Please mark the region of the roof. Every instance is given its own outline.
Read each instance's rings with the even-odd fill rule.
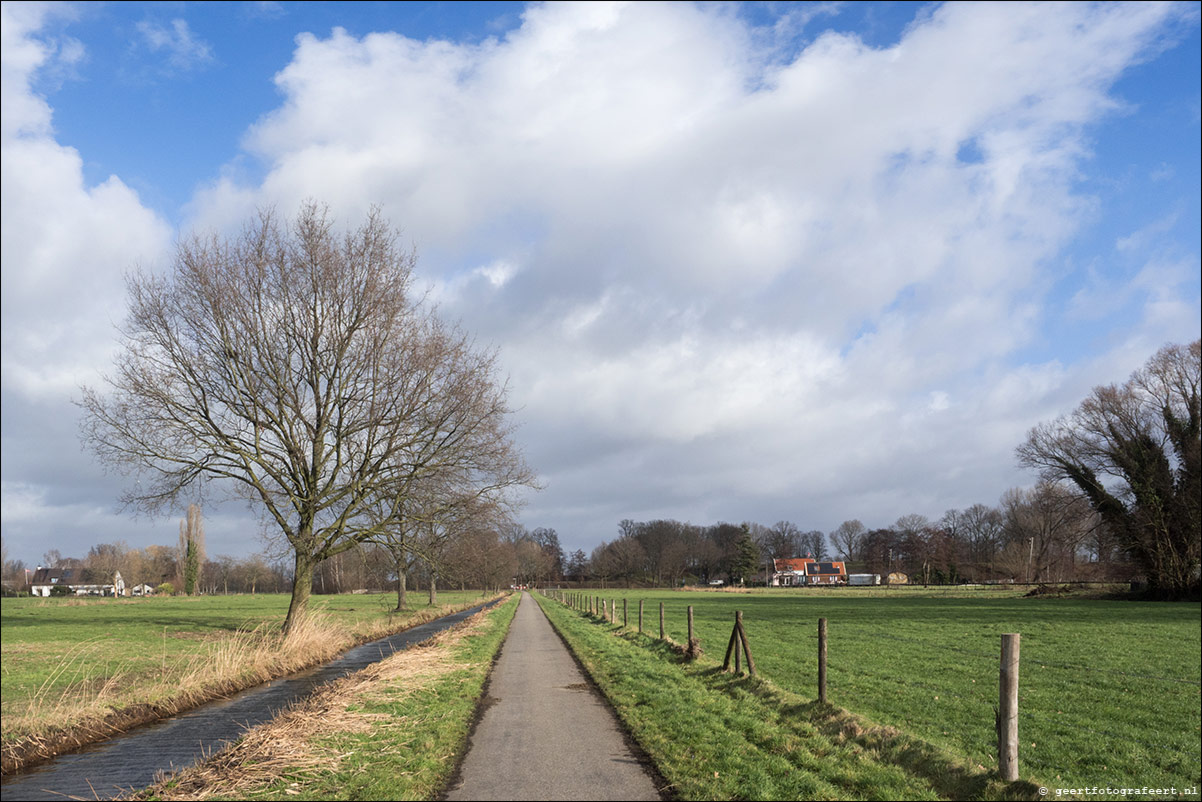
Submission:
[[[845,575],[845,567],[843,562],[811,562],[806,568],[807,576],[823,576],[836,575],[840,576]]]
[[[774,559],[774,570],[777,572],[792,571],[800,573],[805,573],[805,565],[816,562],[811,558],[791,558],[787,559]]]
[[[30,585],[68,584],[75,578],[75,573],[74,569],[63,569],[39,567],[35,572]]]

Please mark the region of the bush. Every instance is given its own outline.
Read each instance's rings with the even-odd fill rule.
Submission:
[[[176,591],[172,583],[168,582],[163,582],[155,588],[156,595],[161,595],[170,596],[174,595]]]

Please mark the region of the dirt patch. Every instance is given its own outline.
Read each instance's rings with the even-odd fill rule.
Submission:
[[[1024,598],[1045,597],[1060,597],[1070,595],[1076,593],[1073,588],[1066,586],[1044,584],[1040,584],[1024,594]]]

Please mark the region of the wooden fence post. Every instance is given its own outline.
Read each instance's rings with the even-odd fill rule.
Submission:
[[[723,671],[729,670],[732,654],[735,658],[737,667],[738,635],[738,617],[736,617],[736,625],[732,630],[725,656],[722,668]]]
[[[736,626],[746,659],[747,663],[748,672],[750,676],[755,676],[756,671],[752,655],[749,647],[749,643],[742,620],[742,611],[736,611]],[[737,654],[736,652],[736,672],[737,670]]]
[[[662,641],[665,637],[664,610],[664,604],[661,600],[659,604],[659,637]]]
[[[688,639],[685,653],[686,659],[694,660],[699,658],[702,653],[701,644],[695,633],[694,618],[694,608],[690,604],[687,609],[688,619]]]
[[[628,617],[627,600],[624,596],[623,601],[623,626],[624,628],[628,627]]]
[[[998,770],[1002,780],[1013,781],[1019,779],[1018,760],[1018,692],[1020,649],[1020,634],[1002,634],[999,678],[999,710],[997,723],[998,735]]]
[[[820,618],[818,622],[818,694],[819,702],[823,704],[827,703],[827,618]]]

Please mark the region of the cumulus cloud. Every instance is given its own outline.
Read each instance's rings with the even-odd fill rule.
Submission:
[[[75,434],[76,412],[70,401],[81,383],[94,384],[111,363],[116,324],[124,317],[124,273],[140,263],[154,263],[170,248],[171,228],[140,203],[136,194],[115,175],[95,186],[85,184],[79,152],[55,142],[50,105],[30,88],[37,71],[56,68],[56,59],[78,59],[78,49],[39,39],[38,32],[51,9],[37,4],[3,4],[3,89],[0,186],[0,216],[4,233],[0,250],[3,267],[0,292],[2,345],[4,513],[5,535],[30,528],[29,510],[64,503],[64,497],[105,484],[79,452]],[[110,483],[101,495],[92,494],[87,506],[111,506],[118,492]],[[44,534],[51,518],[43,518],[38,530]]]
[[[69,393],[79,381],[92,380],[107,363],[115,324],[123,318],[124,294],[122,275],[141,261],[160,257],[170,245],[171,230],[139,202],[136,193],[114,176],[95,186],[85,185],[79,153],[54,141],[50,106],[30,88],[31,78],[56,52],[35,36],[42,19],[16,4],[4,5],[3,118],[3,165],[0,203],[5,234],[2,245],[3,370],[5,391],[47,397]]]
[[[1123,71],[1155,51],[1179,7],[1159,4],[953,4],[923,12],[892,45],[873,47],[853,35],[828,31],[799,46],[796,32],[815,28],[835,7],[815,6],[757,29],[723,5],[590,3],[531,5],[514,31],[482,42],[419,41],[391,31],[355,36],[342,29],[298,35],[292,60],[275,77],[283,100],[246,133],[243,149],[263,165],[261,182],[220,175],[196,196],[188,211],[197,228],[233,229],[262,204],[289,211],[305,198],[319,198],[350,222],[378,203],[419,248],[422,274],[443,311],[501,349],[529,456],[549,486],[530,506],[530,521],[559,528],[566,544],[589,548],[621,519],[668,515],[696,521],[785,518],[828,529],[849,516],[885,524],[910,511],[936,516],[949,506],[990,500],[1021,477],[1011,452],[1029,426],[1074,404],[1091,385],[1120,378],[1167,340],[1197,329],[1198,300],[1179,297],[1190,260],[1149,259],[1119,275],[1103,270],[1096,286],[1137,311],[1100,353],[1073,365],[1022,356],[1046,335],[1053,289],[1072,269],[1059,256],[1097,210],[1078,185],[1092,127],[1123,110],[1111,88]],[[119,294],[120,282],[74,273],[67,265],[129,266],[128,254],[161,250],[168,231],[118,179],[87,188],[79,177],[78,155],[52,141],[49,106],[28,90],[27,76],[49,57],[32,24],[12,31],[5,17],[5,391],[46,392],[80,370],[55,342],[96,349],[94,310],[61,318],[63,328],[30,326],[29,357],[8,363],[21,318],[62,292],[70,309]],[[195,40],[185,28],[157,31],[162,50]],[[10,250],[40,270],[9,277]],[[42,206],[10,205],[10,183]],[[1115,248],[1134,260],[1143,246],[1128,237]],[[9,143],[28,149],[10,168]],[[32,231],[10,245],[10,225]],[[65,237],[67,222],[91,237]]]
[[[789,58],[775,48],[780,37],[744,24],[721,8],[676,4],[534,5],[508,36],[471,45],[413,40],[396,33],[301,35],[292,61],[275,79],[286,100],[247,134],[246,147],[270,167],[261,187],[218,180],[197,203],[197,220],[222,226],[267,199],[290,206],[307,195],[326,199],[349,216],[380,202],[420,245],[424,268],[445,308],[502,345],[535,452],[550,482],[545,508],[575,509],[584,493],[607,498],[606,514],[698,516],[766,489],[798,506],[784,517],[804,517],[839,480],[911,487],[914,468],[937,471],[950,460],[982,468],[967,452],[986,453],[990,480],[1014,479],[1008,452],[1034,421],[1030,390],[1052,391],[1037,377],[1062,374],[1007,363],[1040,329],[1055,256],[1093,210],[1073,184],[1088,150],[1086,129],[1119,108],[1107,91],[1118,76],[1152,47],[1173,8],[1159,5],[948,5],[919,18],[892,47],[872,48],[854,36],[827,31]],[[620,473],[641,465],[646,498],[637,503]],[[556,496],[557,481],[572,482],[591,485]],[[561,449],[551,443],[576,437],[589,448]],[[960,469],[961,489],[979,487]],[[815,517],[849,516],[824,507]]]

